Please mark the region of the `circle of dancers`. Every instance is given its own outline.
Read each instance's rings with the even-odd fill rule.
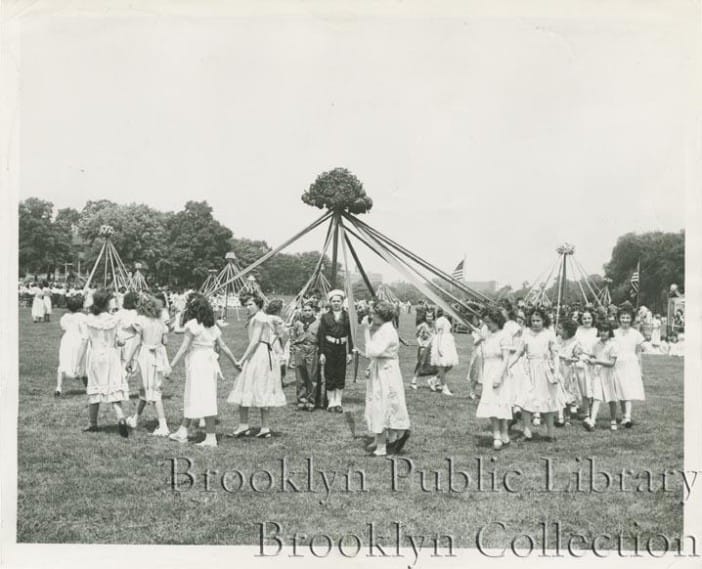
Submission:
[[[287,323],[282,316],[283,302],[275,299],[266,304],[254,294],[240,299],[246,312],[247,346],[238,358],[222,339],[222,327],[208,298],[194,291],[171,299],[146,293],[122,292],[117,306],[111,289],[94,290],[89,303],[78,293],[66,298],[67,311],[62,317],[56,395],[61,396],[64,378],[83,379],[88,399],[88,432],[98,432],[99,405],[109,403],[115,416],[119,434],[124,437],[137,428],[147,408],[153,408],[159,425],[151,434],[187,444],[195,428],[205,429],[205,439],[196,444],[202,447],[217,447],[216,422],[219,412],[217,386],[224,378],[219,362],[226,357],[237,372],[226,402],[238,409],[238,425],[227,437],[271,439],[276,408],[286,406],[286,370],[295,370],[295,406],[301,413],[323,409],[332,414],[343,414],[354,432],[354,415],[342,407],[348,367],[360,354],[367,361],[364,417],[371,440],[366,448],[371,457],[401,452],[409,438],[411,428],[399,358],[401,341],[397,328],[400,310],[412,311],[412,305],[382,300],[356,304],[357,322],[352,322],[343,291],[331,290],[324,302],[317,296],[308,297]],[[633,306],[625,302],[615,313],[586,306],[562,314],[556,327],[553,310],[539,306],[513,305],[506,301],[486,309],[472,321],[472,348],[467,377],[470,399],[476,399],[478,385],[482,386],[475,417],[489,421],[495,451],[506,447],[517,434],[525,441],[555,442],[557,430],[579,420],[587,431],[596,430],[603,402],[608,405],[610,431],[634,426],[634,402],[645,401],[640,357],[648,341],[634,325],[636,316]],[[448,381],[459,362],[452,319],[440,309],[421,302],[416,308],[416,363],[409,387],[414,390],[426,387],[439,396],[453,397]],[[162,387],[182,362],[185,374],[182,417],[176,431],[170,432],[162,401]],[[131,378],[139,378],[139,399],[133,413],[127,415]],[[166,346],[172,331],[184,335],[180,347],[169,362]],[[39,292],[33,298],[32,317],[38,314],[44,295]],[[363,340],[363,350],[354,345],[352,327]],[[543,424],[546,432],[542,437],[532,431]],[[258,428],[251,425],[254,418],[261,417]]]

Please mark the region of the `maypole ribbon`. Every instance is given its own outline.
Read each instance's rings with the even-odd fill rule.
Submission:
[[[344,283],[348,305],[348,310],[350,325],[350,329],[354,347],[354,382],[357,382],[358,364],[359,355],[357,339],[357,328],[358,322],[355,307],[355,303],[349,269],[347,248],[345,240],[346,235],[343,223],[339,222],[338,229],[340,233],[344,266]]]
[[[213,293],[237,279],[247,275],[267,260],[277,254],[290,245],[314,229],[332,216],[334,212],[327,212],[317,220],[277,247],[264,255],[241,271],[235,276],[220,284],[218,288],[213,291]]]

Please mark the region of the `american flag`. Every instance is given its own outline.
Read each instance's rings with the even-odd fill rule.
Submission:
[[[636,270],[632,274],[630,281],[631,287],[634,293],[638,293],[639,289],[640,277],[640,262],[638,262]]]
[[[461,260],[458,264],[454,270],[452,274],[452,277],[457,280],[463,280],[464,276],[464,260]]]

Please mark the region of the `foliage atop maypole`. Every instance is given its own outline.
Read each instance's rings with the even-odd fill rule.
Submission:
[[[345,168],[336,168],[330,171],[322,173],[302,196],[302,201],[307,204],[321,209],[326,208],[340,213],[344,211],[354,214],[367,213],[372,207],[373,203],[371,198],[366,194],[362,184],[355,175]]]

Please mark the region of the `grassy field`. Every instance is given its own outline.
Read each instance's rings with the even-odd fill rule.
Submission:
[[[449,383],[455,397],[436,395],[423,386],[418,391],[406,390],[413,432],[397,467],[404,475],[412,460],[413,472],[392,491],[392,461],[365,456],[363,411],[365,387],[362,372],[356,383],[349,379],[344,405],[355,414],[360,433],[353,439],[342,415],[298,412],[294,407],[294,387],[286,388],[289,406],[273,411],[275,437],[269,440],[221,438],[218,449],[203,449],[149,436],[157,421],[147,408],[148,420],[127,439],[119,438],[111,409],[105,405],[100,414],[101,432],[92,435],[80,432],[87,421],[85,394],[81,382],[67,381],[62,399],[53,398],[60,335],[58,310],[50,324],[32,324],[29,310],[21,307],[19,324],[18,533],[19,542],[53,542],[163,544],[257,544],[260,521],[276,521],[284,534],[368,535],[368,523],[375,523],[381,535],[391,534],[390,522],[401,521],[404,535],[451,535],[455,546],[474,547],[477,529],[497,521],[505,524],[505,532],[492,527],[483,540],[489,546],[505,545],[515,533],[539,534],[539,522],[559,522],[561,534],[578,533],[587,536],[624,532],[626,545],[629,533],[679,535],[682,530],[682,486],[679,478],[671,477],[667,490],[660,487],[660,473],[683,468],[683,360],[668,358],[645,358],[644,367],[647,402],[634,407],[635,428],[610,433],[605,414],[596,432],[588,434],[579,423],[560,430],[557,443],[516,439],[498,454],[492,450],[488,423],[475,419],[476,402],[470,400],[465,379],[470,337],[457,335],[461,365],[450,374]],[[619,487],[596,493],[589,486],[589,457],[595,461],[595,468],[614,474],[629,468],[635,475],[650,469],[654,477],[651,492],[634,477],[626,482],[626,492]],[[172,430],[180,422],[184,376],[181,364],[163,390],[166,413]],[[219,434],[231,432],[237,424],[236,409],[225,401],[235,375],[230,363],[221,363],[226,380],[220,384]],[[174,492],[171,485],[171,458],[189,457],[198,476],[191,491]],[[472,477],[468,492],[448,492],[448,460]],[[246,339],[243,322],[234,322],[225,329],[225,339],[236,355],[243,353]],[[315,470],[337,477],[328,496],[320,474],[313,475],[310,489],[305,471],[308,457],[313,460]],[[281,491],[281,461],[285,458],[300,492]],[[414,364],[414,347],[403,347],[401,354],[402,372],[408,384]],[[578,467],[583,471],[582,491],[564,491]],[[414,315],[402,315],[401,334],[412,341]],[[545,458],[551,458],[555,482],[551,490],[545,490]],[[345,474],[351,469],[365,472],[365,491],[360,491],[360,475],[353,475],[347,492]],[[267,491],[267,474],[255,474],[253,491],[249,477],[259,469],[271,472],[275,486]],[[515,492],[508,492],[501,484],[504,472],[521,470],[509,479]],[[210,477],[211,491],[205,491],[203,473],[207,468],[220,473]],[[441,489],[434,488],[432,469],[441,472]],[[168,349],[172,356],[181,340],[173,334]],[[479,458],[484,469],[481,489],[476,481]],[[233,470],[243,472],[246,483],[236,491],[239,480]],[[462,489],[463,477],[453,475],[454,488]],[[496,473],[496,491],[490,488],[491,471]],[[127,407],[130,413],[136,404],[134,397]],[[421,486],[420,472],[424,472],[425,490]]]

